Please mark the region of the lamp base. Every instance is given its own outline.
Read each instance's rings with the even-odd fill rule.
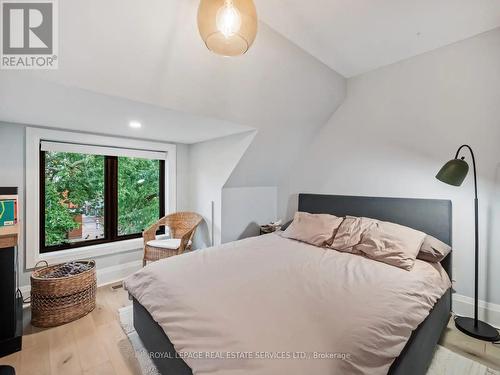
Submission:
[[[477,325],[474,324],[474,319],[466,317],[456,317],[455,320],[455,324],[458,329],[464,333],[468,335],[477,339],[491,342],[500,341],[500,334],[495,328],[488,324],[484,322],[478,320]]]

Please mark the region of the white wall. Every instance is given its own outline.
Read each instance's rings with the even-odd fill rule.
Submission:
[[[222,241],[223,243],[248,237],[259,235],[260,230],[259,226],[276,220],[277,216],[277,187],[246,187],[244,188],[224,188],[222,192]]]
[[[452,158],[459,145],[469,143],[476,151],[479,173],[480,217],[481,233],[480,298],[496,304],[500,303],[500,194],[500,29],[481,35],[348,80],[347,99],[318,134],[310,146],[301,152],[302,156],[290,174],[280,185],[279,213],[289,217],[296,208],[295,194],[301,192],[398,197],[416,197],[453,199],[454,276],[458,293],[467,296],[473,296],[473,188],[471,174],[461,189],[438,182],[434,177],[443,163]]]
[[[19,202],[21,208],[19,218],[21,223],[24,223],[25,213],[25,126],[9,124],[0,121],[0,149],[2,153],[0,160],[0,186],[17,186],[19,190]],[[95,258],[97,266],[98,279],[99,283],[114,281],[117,278],[123,277],[140,268],[142,264],[142,248],[127,252]],[[188,145],[177,144],[177,168],[178,172],[177,183],[177,210],[184,210],[189,199],[187,188],[186,166],[188,162]],[[23,226],[18,246],[20,279],[20,286],[24,287],[30,284],[29,278],[31,271],[26,269],[24,261],[25,257],[25,231]]]
[[[247,86],[250,91],[227,100],[230,104],[224,117],[234,122],[252,126],[258,130],[257,135],[228,181],[226,187],[259,186],[276,186],[280,180],[290,169],[301,148],[308,144],[317,130],[325,124],[345,98],[346,88],[346,81],[343,77],[266,26],[259,30],[261,39],[248,61],[254,63],[264,61],[266,66],[261,72],[254,84]],[[225,111],[226,109],[216,107],[216,111]]]
[[[295,161],[300,158],[301,150],[309,144],[320,127],[324,125],[344,100],[346,91],[346,81],[342,76],[296,46],[288,42],[280,35],[264,25],[260,30],[260,41],[248,58],[248,64],[265,61],[266,68],[261,71],[256,81],[245,80],[247,92],[231,91],[238,94],[233,98],[227,98],[229,105],[213,106],[214,114],[218,115],[223,112],[225,117],[234,122],[253,126],[257,131],[255,138],[232,172],[224,187],[229,188],[249,188],[238,190],[241,199],[258,197],[260,187],[277,187],[280,181],[293,171]],[[262,222],[265,217],[276,217],[276,213],[263,214],[257,204],[243,207],[230,201],[235,198],[230,193],[222,195],[223,205],[223,241],[225,242],[256,234],[255,226],[251,229],[241,232],[240,224],[244,226]],[[232,73],[239,66],[236,65],[231,68]],[[228,218],[237,218],[237,222]]]
[[[204,216],[204,222],[198,227],[194,241],[194,248],[203,248],[211,245],[213,234],[214,245],[221,244],[222,211],[222,189],[234,168],[238,163],[255,136],[255,131],[239,134],[195,144],[189,146],[189,209]],[[211,233],[212,225],[212,202],[214,202],[214,233]]]
[[[301,157],[301,150],[309,144],[320,127],[324,125],[345,99],[346,81],[342,76],[296,46],[287,42],[282,36],[265,26],[260,29],[260,41],[246,61],[253,63],[265,61],[269,69],[262,70],[254,85],[246,80],[248,92],[229,99],[228,113],[223,114],[232,121],[243,124],[249,124],[257,129],[256,136],[224,185],[225,188],[255,188],[255,191],[240,189],[241,199],[246,195],[250,200],[258,196],[260,187],[277,187],[280,181],[294,170],[295,161]],[[242,206],[224,201],[233,199],[233,195],[223,195],[223,242],[234,240],[257,233],[255,227],[241,233],[240,225],[250,225],[262,222],[267,215],[263,215],[258,204]],[[224,107],[214,106],[214,111],[227,111]],[[275,219],[276,213],[273,212],[271,216]],[[227,218],[237,218],[237,222]]]

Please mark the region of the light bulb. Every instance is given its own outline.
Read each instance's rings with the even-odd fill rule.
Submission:
[[[234,6],[232,0],[226,0],[224,4],[218,11],[216,17],[216,25],[218,30],[223,34],[225,38],[229,38],[236,34],[240,30],[241,26],[241,16],[238,10]]]

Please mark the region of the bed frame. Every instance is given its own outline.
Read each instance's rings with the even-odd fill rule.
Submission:
[[[339,216],[363,216],[401,224],[424,232],[437,238],[450,245],[452,236],[452,205],[450,200],[443,200],[367,197],[305,194],[299,194],[298,210],[311,213],[327,213]],[[436,304],[427,317],[412,334],[403,350],[393,363],[389,371],[389,375],[425,375],[432,358],[439,339],[449,320],[451,312],[451,290],[448,290]],[[153,319],[149,313],[138,301],[134,299],[133,306],[134,326],[148,352],[167,354],[159,357],[152,355],[153,360],[157,368],[162,375],[192,375],[192,371],[183,360],[178,357],[173,345],[161,327]],[[441,263],[451,279],[452,263],[451,253]]]

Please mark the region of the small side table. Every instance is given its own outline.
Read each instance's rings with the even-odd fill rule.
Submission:
[[[269,234],[269,233],[273,233],[280,230],[281,229],[281,225],[277,226],[266,225],[262,225],[261,227],[260,225],[260,235]]]

